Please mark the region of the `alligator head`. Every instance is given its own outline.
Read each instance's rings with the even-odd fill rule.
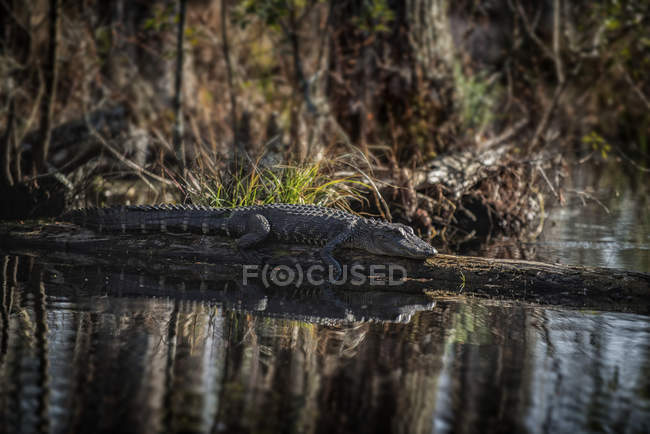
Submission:
[[[369,229],[368,233],[363,235],[366,250],[372,253],[383,255],[423,259],[437,254],[437,250],[432,246],[415,235],[411,227],[401,224],[391,224],[385,223],[374,225]]]

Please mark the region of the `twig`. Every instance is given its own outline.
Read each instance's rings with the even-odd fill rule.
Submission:
[[[524,25],[525,30],[528,35],[540,48],[549,58],[554,59],[554,55],[552,51],[547,47],[535,33],[535,31],[531,24],[521,3],[519,0],[515,0],[515,8],[514,8],[519,15]]]
[[[558,195],[555,189],[551,183],[542,167],[538,164],[539,165],[536,165],[537,170],[539,171],[549,187],[556,198],[558,198]]]
[[[549,123],[553,113],[559,101],[559,99],[565,88],[566,82],[562,82],[557,85],[552,98],[551,102],[545,111],[543,116],[537,127],[534,135],[528,147],[529,152],[536,148],[540,140],[543,133],[546,129]]]
[[[153,191],[157,193],[157,189],[142,175],[145,175],[159,182],[169,185],[174,185],[174,183],[169,180],[154,174],[126,158],[105,140],[87,119],[86,122],[91,135],[95,137],[104,148],[106,149],[121,162],[134,170],[137,176],[139,176]]]
[[[509,127],[499,135],[482,143],[482,147],[489,148],[500,144],[508,140],[518,133],[520,130],[528,124],[529,120],[526,116],[513,125]]]
[[[521,18],[528,36],[537,44],[547,57],[549,57],[555,63],[557,78],[559,83],[563,83],[565,80],[564,69],[560,51],[561,29],[560,0],[553,0],[553,51],[536,35],[535,30],[532,26],[520,1],[519,0],[515,0],[516,5],[515,9]]]
[[[585,163],[592,158],[595,153],[595,151],[591,151],[589,154],[577,161],[577,164],[580,165]]]
[[[608,214],[610,214],[610,209],[599,200],[592,195],[584,191],[580,191],[572,189],[570,189],[566,191],[570,193],[575,193],[582,201],[583,202],[583,206],[586,205],[584,198],[586,198],[593,201],[603,208],[604,211]]]
[[[650,172],[650,168],[647,168],[639,165],[632,159],[625,154],[620,148],[616,147],[614,147],[614,148],[620,156],[633,166],[640,171],[645,172]]]
[[[617,63],[617,67],[619,71],[623,73],[624,77],[628,83],[639,97],[645,105],[648,110],[650,110],[650,101],[648,98],[638,86],[632,79],[627,71],[620,63]]]

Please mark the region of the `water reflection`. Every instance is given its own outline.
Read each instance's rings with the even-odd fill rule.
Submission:
[[[449,299],[426,303],[384,303],[413,313],[405,317],[386,314],[387,308],[361,316],[350,299],[351,316],[329,320],[314,314],[304,315],[298,306],[319,304],[314,299],[284,297],[285,316],[278,315],[282,307],[275,294],[266,294],[267,304],[249,309],[246,299],[229,293],[192,297],[191,286],[182,297],[128,294],[115,282],[103,283],[86,277],[72,283],[52,274],[36,258],[4,257],[2,263],[2,343],[0,357],[0,424],[9,432],[329,432],[402,432],[549,431],[586,430],[628,432],[650,431],[650,317],[626,314],[578,312],[467,299]]]

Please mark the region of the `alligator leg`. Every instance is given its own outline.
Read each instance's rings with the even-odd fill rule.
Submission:
[[[322,259],[326,264],[334,269],[334,280],[339,280],[342,275],[342,268],[339,262],[333,257],[333,250],[347,240],[350,235],[350,231],[346,231],[336,236],[333,240],[332,238],[320,251],[320,255]],[[329,274],[329,270],[326,270],[328,276]]]
[[[259,214],[253,214],[248,217],[244,226],[245,232],[236,242],[238,249],[246,261],[249,262],[260,263],[259,258],[253,253],[249,249],[255,245],[265,240],[268,236],[270,232],[270,224],[266,218]]]
[[[259,214],[254,214],[249,216],[245,224],[245,232],[241,237],[237,239],[237,246],[241,249],[249,248],[265,240],[270,232],[270,224],[266,218]]]

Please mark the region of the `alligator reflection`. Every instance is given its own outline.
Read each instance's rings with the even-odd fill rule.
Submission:
[[[50,431],[55,432],[224,432],[281,431],[311,432],[552,431],[566,430],[649,431],[650,415],[650,318],[636,315],[580,312],[461,299],[432,302],[426,297],[356,294],[344,300],[345,308],[319,293],[287,294],[277,289],[203,288],[170,280],[88,266],[72,270],[34,258],[4,257],[2,264],[2,342],[0,358],[0,425],[10,432]]]

